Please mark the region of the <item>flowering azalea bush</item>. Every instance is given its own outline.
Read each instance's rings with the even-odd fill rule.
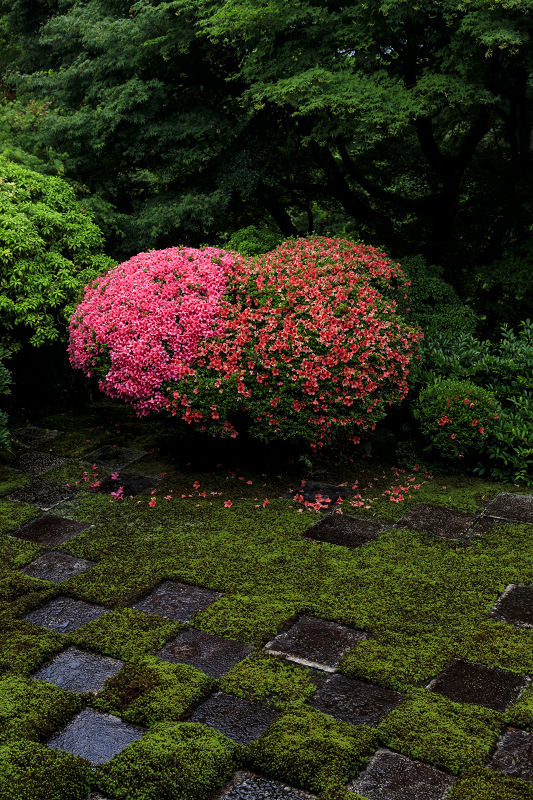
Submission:
[[[480,453],[483,449],[490,434],[494,432],[502,408],[490,392],[468,381],[445,379],[439,380],[423,389],[420,393],[414,413],[420,424],[420,428],[428,443],[428,448],[432,448],[445,458],[461,458]]]
[[[101,388],[109,394],[132,401],[139,414],[163,408],[213,434],[236,437],[238,420],[246,419],[251,434],[263,440],[305,438],[314,449],[340,436],[357,443],[362,433],[373,430],[389,405],[405,397],[410,360],[421,333],[399,317],[392,294],[406,291],[407,283],[400,268],[374,249],[341,240],[317,238],[287,243],[255,261],[212,249],[200,251],[174,249],[136,256],[90,287],[71,324],[71,360],[74,365],[99,374]],[[197,270],[183,278],[182,269],[191,269]]]
[[[194,361],[198,344],[217,330],[226,284],[225,272],[239,257],[214,248],[202,250],[186,248],[172,248],[139,254],[97,279],[87,287],[84,299],[71,319],[69,352],[72,365],[81,369],[89,376],[94,374],[100,378],[100,389],[110,396],[132,403],[139,415],[159,410],[166,404],[160,388],[164,382],[178,381],[188,373],[188,367]]]

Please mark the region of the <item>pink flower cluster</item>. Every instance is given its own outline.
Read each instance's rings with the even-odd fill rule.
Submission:
[[[180,380],[194,361],[199,343],[217,333],[226,285],[225,273],[240,257],[218,249],[171,248],[164,250],[141,253],[97,279],[86,288],[84,298],[71,319],[69,352],[72,365],[83,370],[89,376],[94,373],[100,377],[100,389],[109,395],[132,403],[139,415],[160,410],[164,403],[160,390],[163,382]]]

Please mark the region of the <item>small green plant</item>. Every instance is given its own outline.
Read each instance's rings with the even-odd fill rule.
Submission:
[[[11,391],[11,375],[7,368],[2,362],[8,358],[10,354],[5,348],[0,345],[0,395],[8,395]],[[4,411],[0,410],[0,451],[3,449],[9,452],[11,450],[9,433],[7,428],[8,416]]]
[[[449,459],[463,458],[474,454],[482,449],[499,416],[500,406],[489,392],[468,381],[451,379],[445,380],[438,380],[421,391],[413,412],[428,443],[428,448],[436,450],[440,456]]]

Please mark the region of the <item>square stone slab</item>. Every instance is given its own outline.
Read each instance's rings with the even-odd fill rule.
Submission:
[[[492,609],[493,615],[504,622],[515,624],[521,627],[533,627],[533,587],[529,586],[511,584],[506,587],[504,592],[494,605]]]
[[[278,715],[275,710],[251,701],[223,693],[217,693],[206,700],[194,713],[191,721],[202,723],[220,732],[240,744],[247,744],[257,739],[263,734]]]
[[[353,725],[377,725],[381,720],[385,716],[399,704],[403,696],[397,692],[360,681],[346,678],[338,673],[329,678],[310,700],[309,705],[324,713]]]
[[[456,658],[441,674],[428,685],[427,689],[444,695],[453,701],[463,703],[470,703],[487,707],[503,713],[512,702],[515,702],[531,680],[527,676]]]
[[[105,607],[66,597],[58,597],[48,603],[44,606],[29,613],[23,618],[35,624],[62,633],[70,632],[88,623],[105,615],[109,609]]]
[[[342,500],[352,495],[355,491],[350,487],[330,484],[313,481],[306,481],[305,485],[295,490],[290,490],[284,497],[290,499],[294,499],[297,495],[302,496],[304,501],[315,503],[318,499],[324,504],[329,497],[328,508],[333,506],[337,503],[339,496]],[[322,510],[327,511],[328,507]]]
[[[231,782],[226,786],[221,794],[217,796],[216,800],[315,800],[314,796],[292,788],[279,782],[261,777],[245,771],[238,771]]]
[[[221,593],[195,586],[186,585],[178,582],[166,581],[161,584],[146,598],[133,605],[133,608],[149,614],[157,614],[175,621],[188,622],[198,612],[206,608],[221,596]]]
[[[89,524],[50,515],[39,518],[22,527],[14,532],[15,536],[46,547],[56,547],[66,542],[88,528]]]
[[[36,559],[20,571],[29,576],[58,583],[80,574],[86,571],[94,566],[96,563],[82,558],[78,558],[62,552],[48,552]]]
[[[120,469],[147,454],[147,451],[131,449],[117,446],[106,445],[83,456],[83,459],[112,470]]]
[[[444,800],[447,796],[454,781],[453,777],[434,767],[385,749],[379,749],[372,758],[364,771],[353,781],[348,785],[348,789],[362,795],[369,800]]]
[[[52,683],[61,688],[79,693],[88,692],[95,694],[102,689],[106,680],[116,675],[122,666],[122,662],[111,658],[84,651],[74,647],[69,647],[58,655],[48,664],[32,675],[33,678]]]
[[[439,506],[422,503],[409,510],[397,523],[398,527],[405,527],[431,535],[451,540],[459,539],[476,521],[478,516]]]
[[[162,660],[172,663],[183,663],[188,664],[202,671],[213,678],[220,678],[238,663],[247,657],[253,651],[253,647],[240,642],[197,630],[189,629],[181,633],[162,648],[156,655]]]
[[[85,708],[61,731],[48,740],[47,745],[53,749],[60,749],[87,760],[94,766],[99,766],[105,763],[130,744],[143,736],[144,732],[142,728],[123,723],[118,717],[97,712],[90,708]]]
[[[492,769],[497,770],[510,777],[533,782],[533,738],[531,734],[521,730],[509,730],[499,741],[496,751],[489,766]]]
[[[485,507],[485,513],[492,517],[526,523],[533,524],[533,495],[518,495],[510,493],[501,493]]]
[[[60,466],[65,463],[67,463],[67,459],[61,458],[48,453],[36,451],[27,451],[20,454],[12,465],[18,469],[24,471],[33,476],[39,476],[56,467]]]
[[[49,510],[63,501],[72,497],[74,493],[70,490],[55,483],[43,481],[35,481],[27,485],[6,496],[5,500],[15,501],[32,504],[44,511]]]
[[[284,656],[292,661],[331,672],[335,670],[344,654],[351,649],[359,642],[367,638],[366,633],[332,622],[306,616],[302,616],[286,633],[280,634],[267,644],[265,648],[274,654]]]
[[[336,514],[329,514],[304,532],[305,537],[313,540],[351,548],[355,548],[375,539],[383,528],[380,524],[370,521],[357,519],[346,515]]]
[[[58,436],[59,431],[45,429],[35,426],[29,425],[24,428],[13,431],[13,435],[17,444],[27,447],[33,447],[54,439]]]
[[[153,488],[158,485],[161,479],[130,473],[119,473],[118,479],[113,479],[109,476],[103,479],[98,486],[91,491],[102,493],[108,493],[115,492],[122,486],[124,496],[134,496]]]

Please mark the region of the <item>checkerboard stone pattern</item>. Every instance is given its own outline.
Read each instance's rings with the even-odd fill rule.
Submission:
[[[105,607],[66,597],[58,597],[41,607],[25,615],[24,619],[40,626],[62,633],[68,633],[88,623],[105,615],[109,609]]]
[[[290,787],[279,782],[261,777],[245,771],[238,771],[230,783],[215,800],[315,800],[314,796]]]
[[[533,736],[528,732],[521,730],[509,730],[500,739],[495,753],[490,764],[490,768],[501,772],[510,777],[533,782]]]
[[[85,559],[78,558],[62,552],[48,552],[36,559],[20,572],[29,576],[58,583],[80,574],[92,568],[96,563]]]
[[[434,767],[385,749],[379,749],[370,761],[366,769],[353,781],[348,785],[348,789],[361,795],[370,800],[444,800],[448,795],[454,780],[451,776]]]
[[[353,725],[359,725],[363,724],[371,726],[377,725],[381,720],[385,716],[399,704],[403,697],[400,693],[357,680],[349,679],[339,674],[333,674],[318,690],[309,702],[311,706],[326,714]]]
[[[121,661],[81,650],[75,647],[69,647],[58,655],[48,664],[43,667],[31,677],[51,683],[61,688],[80,693],[84,692],[97,693],[102,689],[106,680],[116,675],[122,666]]]
[[[476,704],[502,712],[519,697],[530,681],[527,676],[505,670],[467,661],[462,659],[455,659],[439,676],[428,685],[428,690],[442,694],[455,702]]]
[[[21,538],[46,547],[53,548],[65,543],[83,531],[90,527],[88,523],[82,523],[72,520],[51,515],[41,517],[18,529],[13,533],[17,538]]]
[[[356,548],[376,539],[383,526],[372,521],[362,520],[343,514],[329,514],[305,531],[304,536],[315,541],[328,543],[349,548]]]
[[[278,715],[273,709],[229,694],[217,693],[206,700],[193,714],[192,721],[205,724],[215,729],[240,744],[248,744],[261,736]]]
[[[130,744],[142,737],[144,729],[124,723],[117,717],[97,712],[90,708],[85,708],[61,731],[55,734],[47,743],[48,747],[55,749],[60,749],[87,760],[94,766],[99,766],[105,763]]]
[[[533,587],[529,586],[511,584],[507,586],[505,591],[493,607],[492,612],[497,618],[505,622],[518,625],[522,627],[533,627]]]
[[[156,655],[162,660],[172,663],[181,663],[188,664],[202,671],[209,676],[215,678],[220,678],[238,663],[246,658],[253,651],[253,647],[234,640],[192,629],[188,629],[182,632],[176,637],[165,645]]]
[[[6,500],[26,503],[34,505],[43,511],[47,511],[65,500],[69,499],[74,495],[73,491],[52,482],[37,480],[25,486],[6,496]]]
[[[501,493],[485,507],[484,512],[487,516],[524,523],[533,524],[533,495],[520,495],[509,493]]]
[[[404,527],[434,536],[452,540],[460,539],[475,522],[478,516],[439,506],[422,503],[409,510],[397,523],[399,527]]]
[[[280,655],[298,663],[332,672],[338,665],[343,655],[350,650],[359,642],[368,637],[366,633],[335,623],[303,615],[287,632],[280,634],[267,644],[265,649],[276,655]]]
[[[157,614],[175,621],[188,622],[199,612],[205,609],[221,596],[221,593],[195,586],[169,581],[165,581],[160,585],[144,599],[134,604],[133,608],[148,614]]]

